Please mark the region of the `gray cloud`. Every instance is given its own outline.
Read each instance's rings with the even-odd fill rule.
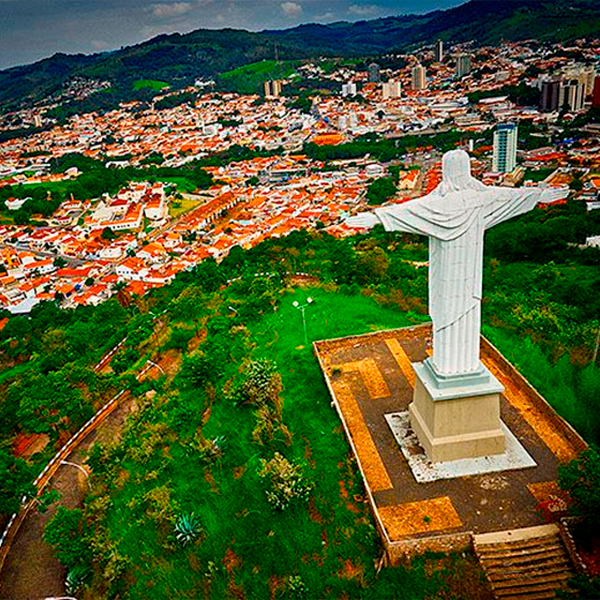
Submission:
[[[348,7],[348,13],[355,16],[363,17],[367,17],[375,15],[381,11],[381,7],[376,5],[366,4],[361,5],[353,4]]]
[[[189,2],[175,2],[173,3],[163,3],[151,5],[149,9],[153,16],[159,19],[168,19],[186,14],[194,8],[193,4]]]
[[[281,7],[285,15],[290,17],[294,17],[302,13],[302,7],[299,3],[287,1],[282,3]]]

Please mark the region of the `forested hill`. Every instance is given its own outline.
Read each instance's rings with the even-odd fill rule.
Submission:
[[[545,40],[564,40],[600,33],[600,5],[593,0],[517,0],[506,2],[473,0],[453,9],[432,12],[425,15],[407,15],[354,23],[342,22],[324,25],[304,25],[286,30],[255,33],[239,30],[197,30],[188,34],[161,35],[146,42],[116,51],[88,56],[59,54],[33,64],[0,71],[0,107],[6,108],[29,100],[43,98],[56,91],[77,76],[110,81],[117,89],[131,89],[133,81],[146,79],[164,81],[176,86],[190,83],[199,77],[210,77],[245,64],[275,57],[276,48],[279,59],[303,59],[326,55],[345,56],[368,56],[395,50],[402,51],[440,38],[450,42],[476,40],[478,44],[493,44],[503,40],[534,39]]]

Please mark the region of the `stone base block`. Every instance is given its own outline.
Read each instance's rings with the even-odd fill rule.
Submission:
[[[469,380],[457,377],[454,385],[446,378],[441,382],[431,365],[427,362],[414,365],[416,378],[413,401],[409,406],[410,423],[429,459],[435,463],[495,455],[504,453],[506,445],[500,419],[500,397],[504,388],[491,373],[482,366],[476,377]]]

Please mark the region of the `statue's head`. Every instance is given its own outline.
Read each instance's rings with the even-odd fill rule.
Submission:
[[[470,159],[468,153],[463,150],[458,149],[444,153],[442,161],[442,170],[444,179],[462,178],[470,176]]]
[[[453,192],[470,189],[480,189],[484,187],[483,184],[472,177],[470,169],[470,158],[467,152],[463,150],[458,149],[444,153],[442,161],[442,182],[439,187],[439,191],[442,195]]]

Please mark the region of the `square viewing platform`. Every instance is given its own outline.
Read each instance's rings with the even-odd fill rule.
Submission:
[[[316,342],[314,348],[327,384],[359,467],[380,534],[392,561],[404,554],[418,553],[428,549],[435,551],[459,550],[470,546],[474,535],[538,526],[565,515],[566,500],[557,483],[559,465],[576,457],[586,446],[585,442],[550,406],[525,379],[485,338],[481,339],[481,361],[505,388],[500,400],[500,419],[532,460],[494,469],[443,471],[450,463],[441,463],[442,475],[431,476],[432,466],[416,443],[401,447],[393,425],[394,415],[406,414],[413,399],[415,376],[413,364],[426,360],[431,343],[431,325],[424,325]]]

